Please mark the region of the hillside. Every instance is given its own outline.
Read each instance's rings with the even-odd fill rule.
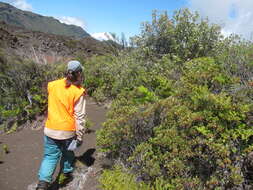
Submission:
[[[23,11],[12,6],[6,3],[4,3],[0,2],[0,20],[12,25],[25,28],[29,30],[36,31],[44,32],[46,33],[60,35],[71,36],[77,38],[81,38],[85,37],[90,36],[89,34],[80,27],[79,26],[63,24],[56,19],[52,17],[48,17],[37,14],[27,11]]]
[[[49,63],[57,61],[64,60],[78,56],[82,56],[85,57],[96,54],[100,55],[105,54],[108,50],[107,44],[100,42],[89,36],[83,38],[79,40],[75,39],[75,38],[59,35],[50,34],[28,30],[23,28],[9,25],[4,22],[0,22],[0,48],[6,50],[6,53],[10,55],[16,55],[22,58],[30,59],[40,63]]]

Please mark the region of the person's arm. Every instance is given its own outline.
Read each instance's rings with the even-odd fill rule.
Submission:
[[[76,130],[77,140],[82,141],[82,139],[86,129],[85,130],[86,113],[86,100],[84,95],[79,98],[79,99],[76,103],[74,107],[74,115],[76,122]]]

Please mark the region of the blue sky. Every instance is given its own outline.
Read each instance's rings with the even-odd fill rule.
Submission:
[[[151,16],[152,10],[156,9],[163,10],[170,10],[172,11],[179,8],[183,6],[185,2],[184,0],[176,0],[178,1],[170,0],[156,0],[154,5],[154,0],[76,0],[68,1],[56,0],[52,1],[48,0],[39,1],[33,0],[29,0],[33,7],[35,12],[45,15],[53,15],[57,17],[67,16],[70,17],[76,17],[84,21],[84,27],[89,33],[102,32],[114,32],[118,34],[124,32],[128,36],[134,35],[139,32],[140,23],[144,21],[150,20]]]
[[[127,37],[129,37],[140,33],[140,27],[142,22],[151,20],[152,10],[161,10],[159,11],[167,10],[170,15],[172,15],[174,10],[187,7],[192,10],[196,10],[204,17],[208,16],[211,22],[219,23],[223,27],[222,32],[226,35],[233,33],[239,34],[247,38],[251,38],[253,29],[253,25],[251,22],[253,19],[253,0],[1,0],[24,10],[28,10],[46,16],[53,16],[66,23],[80,25],[90,34],[101,32],[113,32],[120,36],[122,31]]]
[[[64,0],[26,0],[25,2],[29,5],[31,5],[30,10],[36,13],[48,16],[53,16],[59,18],[65,18],[65,20],[71,17],[83,21],[84,28],[88,33],[107,32],[113,32],[120,36],[122,31],[127,36],[132,36],[138,33],[140,28],[141,22],[147,21],[151,19],[151,14],[153,9],[163,10],[167,10],[172,11],[179,8],[183,6],[187,2],[184,0],[117,0]],[[8,2],[15,5],[15,2],[23,2],[21,1],[12,1],[8,0],[4,2]]]

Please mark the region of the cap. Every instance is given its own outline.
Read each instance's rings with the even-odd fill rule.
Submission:
[[[83,68],[80,62],[76,60],[72,60],[68,62],[67,70],[70,71],[70,70],[74,72],[79,71],[83,71]]]

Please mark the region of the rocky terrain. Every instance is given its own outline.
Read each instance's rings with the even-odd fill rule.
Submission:
[[[93,38],[89,36],[79,39],[80,40],[67,36],[50,34],[28,30],[20,27],[8,25],[8,24],[4,22],[0,22],[0,48],[4,49],[6,53],[12,56],[16,55],[22,58],[30,59],[36,62],[41,63],[51,63],[72,58],[73,57],[81,56],[86,57],[96,54],[100,55],[109,52],[108,47],[105,43],[98,41]]]

